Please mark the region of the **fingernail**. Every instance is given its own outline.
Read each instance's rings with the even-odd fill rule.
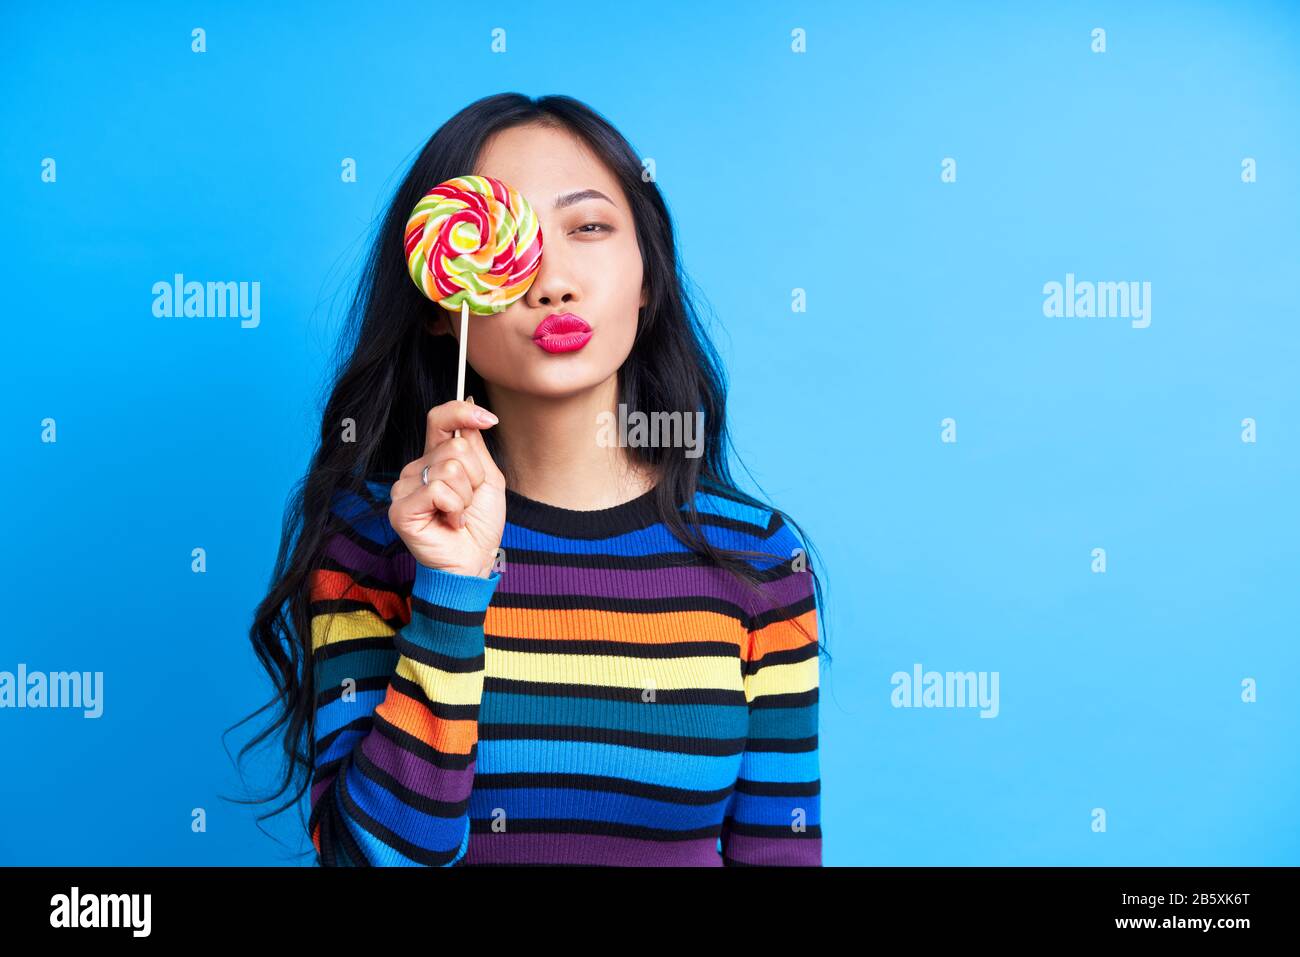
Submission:
[[[475,410],[475,415],[478,420],[485,424],[495,424],[499,421],[497,417],[488,411],[480,408]]]
[[[457,527],[463,528],[465,527],[467,520],[466,516],[463,512],[459,517],[459,526]]]

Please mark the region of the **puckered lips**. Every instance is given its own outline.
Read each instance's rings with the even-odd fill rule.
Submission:
[[[543,350],[552,354],[571,352],[581,349],[591,338],[594,332],[588,323],[574,313],[549,314],[537,327],[533,335],[533,341]]]

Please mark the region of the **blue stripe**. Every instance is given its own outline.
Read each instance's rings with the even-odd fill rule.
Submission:
[[[736,779],[739,755],[715,756],[653,751],[629,746],[584,742],[526,739],[498,740],[480,740],[476,774],[569,773],[580,770],[589,773],[600,773],[600,769],[608,769],[624,779],[668,787],[681,787],[686,781],[696,790],[715,790],[731,786]]]
[[[318,741],[339,728],[364,715],[373,713],[378,705],[382,702],[386,694],[385,688],[370,691],[356,692],[355,701],[345,701],[340,698],[316,710],[315,725],[315,737]]]
[[[794,782],[805,783],[818,780],[818,752],[815,750],[807,752],[788,753],[782,752],[760,752],[748,751],[744,754],[740,769],[739,777],[749,781],[760,782]]]
[[[736,792],[733,816],[737,822],[760,825],[790,827],[795,819],[791,811],[799,808],[803,811],[803,822],[809,827],[820,824],[820,795],[794,796],[765,796]]]
[[[354,803],[373,819],[382,823],[404,840],[435,852],[448,852],[460,846],[463,839],[465,816],[445,817],[428,814],[406,804],[378,783],[368,778],[354,765],[349,764],[347,771],[348,792]],[[346,810],[341,803],[340,810]]]
[[[484,725],[518,723],[632,731],[679,736],[685,728],[716,728],[720,738],[745,738],[749,720],[748,705],[742,702],[737,705],[714,705],[632,702],[596,699],[580,696],[542,696],[484,691],[479,720]]]
[[[630,824],[665,830],[690,830],[717,824],[729,797],[701,805],[695,805],[656,800],[623,793],[599,792],[599,798],[592,790],[556,788],[509,787],[476,789],[470,799],[470,815],[477,819],[491,819],[505,810],[507,832],[510,818],[527,819],[572,820],[575,808],[584,808],[583,820]]]

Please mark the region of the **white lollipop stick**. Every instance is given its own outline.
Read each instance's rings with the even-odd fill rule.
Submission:
[[[457,395],[457,401],[464,401],[465,378],[467,347],[468,317],[469,312],[467,300],[462,300],[460,333],[459,338],[459,349]],[[454,432],[454,437],[460,437],[460,429],[456,428]]]

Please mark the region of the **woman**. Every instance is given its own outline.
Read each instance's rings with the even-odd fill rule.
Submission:
[[[727,465],[724,387],[717,360],[681,288],[671,223],[662,197],[626,141],[599,115],[572,98],[501,94],[470,104],[432,136],[394,196],[365,268],[310,470],[292,500],[271,588],[250,629],[255,650],[278,688],[279,719],[243,750],[283,725],[288,767],[278,795],[309,770],[311,811],[306,826],[322,866],[521,864],[698,865],[821,864],[817,612],[822,590],[785,515],[736,490]],[[518,189],[536,209],[543,235],[542,266],[528,292],[500,315],[469,318],[465,402],[454,400],[460,318],[426,300],[404,270],[403,227],[417,199],[436,183],[470,172],[495,177]],[[610,440],[610,426],[637,414],[669,413],[702,429],[703,444]]]

